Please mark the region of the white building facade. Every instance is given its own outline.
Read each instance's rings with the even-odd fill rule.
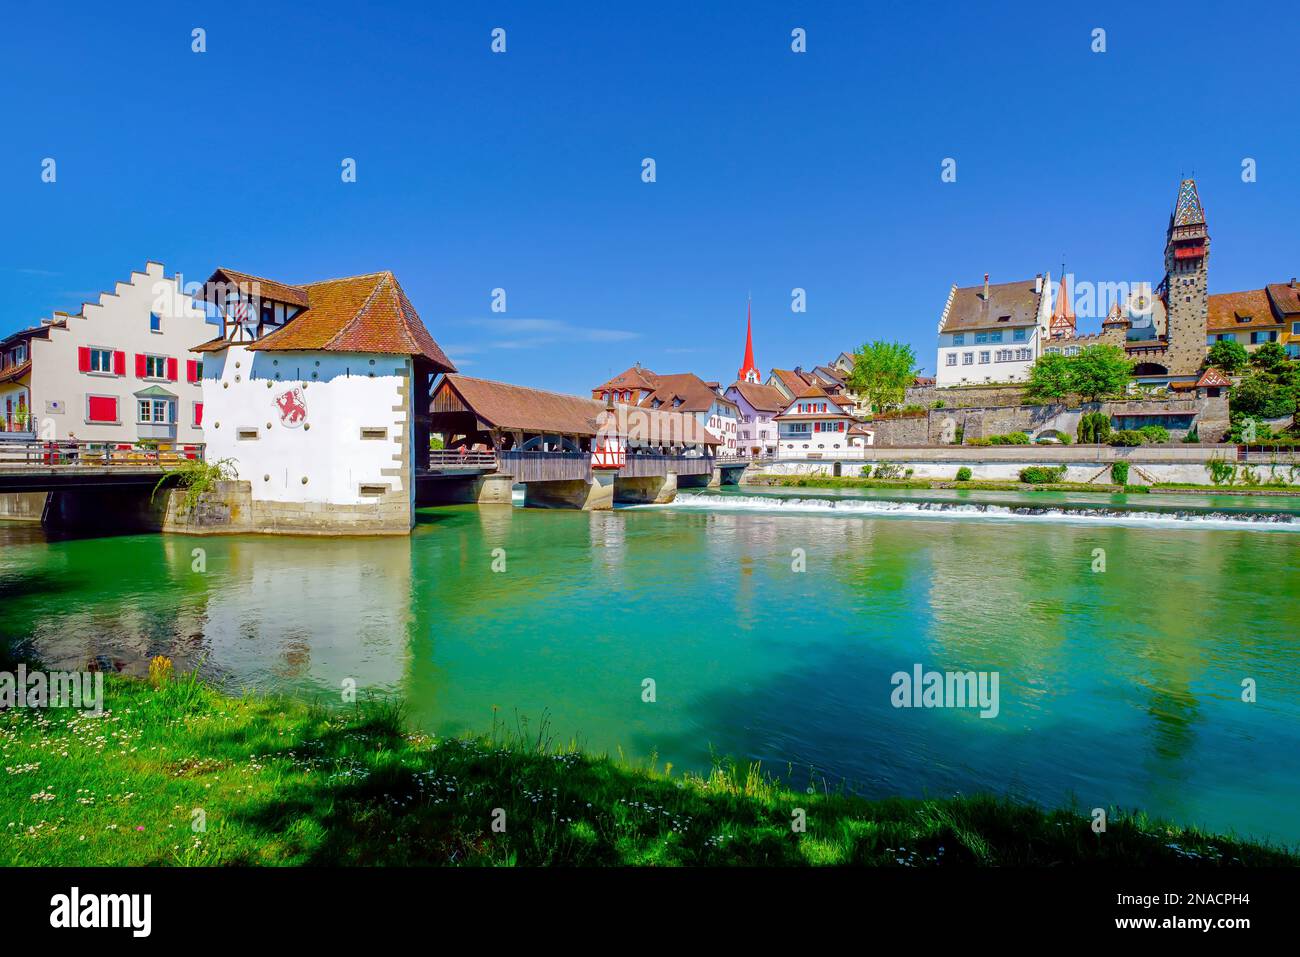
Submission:
[[[229,459],[240,481],[249,483],[257,524],[264,530],[378,533],[408,533],[414,522],[416,473],[428,465],[428,399],[431,376],[455,369],[426,331],[391,272],[292,286],[220,269],[207,284],[204,297],[218,306],[224,318],[221,336],[198,347],[204,355],[203,380],[209,461]]]
[[[1023,382],[1027,380],[1030,367],[1041,353],[1048,338],[1051,313],[1050,276],[1040,275],[1031,280],[990,285],[987,275],[982,286],[952,287],[939,322],[935,384],[940,388],[964,385]]]
[[[201,356],[190,350],[194,344],[213,334],[204,312],[181,288],[178,278],[165,277],[162,264],[148,262],[144,272],[134,272],[128,281],[117,283],[112,293],[102,293],[97,303],[86,303],[78,315],[57,314],[37,328],[12,335],[0,347],[8,360],[0,386],[0,408],[4,408],[7,432],[26,424],[26,432],[45,440],[72,439],[110,444],[158,443],[162,447],[194,445],[205,441]],[[20,406],[27,412],[20,420],[15,413]]]
[[[778,458],[795,459],[849,457],[862,454],[862,436],[850,434],[857,421],[854,416],[821,388],[814,386],[802,391],[775,419],[778,429]]]

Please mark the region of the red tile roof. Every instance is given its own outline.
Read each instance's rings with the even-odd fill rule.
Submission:
[[[1300,314],[1300,286],[1294,279],[1289,283],[1267,284],[1266,289],[1277,313],[1289,317]]]
[[[424,357],[441,372],[455,371],[455,367],[431,336],[391,271],[291,286],[223,269],[217,271],[204,289],[212,289],[223,278],[236,283],[243,290],[256,288],[263,298],[305,305],[305,309],[278,329],[247,345],[253,351],[314,351],[387,354]],[[194,348],[194,352],[216,352],[230,345],[219,337]]]
[[[762,412],[779,412],[789,404],[784,395],[774,386],[761,385],[749,382],[737,381],[730,386],[728,391],[735,389],[754,410]]]
[[[1273,313],[1268,294],[1264,289],[1229,293],[1211,294],[1208,298],[1207,330],[1236,330],[1276,324],[1281,321]],[[1251,323],[1240,321],[1239,317],[1250,317]]]
[[[1036,279],[989,285],[987,302],[984,295],[984,285],[956,288],[940,331],[944,333],[961,332],[970,329],[1034,326],[1037,322],[1043,292],[1036,288]],[[1047,282],[1042,282],[1042,289],[1047,289]]]
[[[635,444],[695,444],[718,445],[720,441],[705,429],[693,415],[621,404],[616,404],[614,418],[610,420],[606,404],[592,399],[519,386],[452,373],[445,376],[437,391],[452,389],[480,422],[491,428],[594,437],[598,431],[623,435]]]

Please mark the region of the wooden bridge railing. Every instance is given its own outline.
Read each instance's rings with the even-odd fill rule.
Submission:
[[[557,452],[509,450],[496,453],[500,473],[511,475],[516,482],[567,480],[591,480],[591,452]]]
[[[431,450],[429,454],[429,469],[434,470],[465,468],[493,470],[497,469],[497,460],[495,454],[489,451],[475,451],[456,449],[452,450]]]
[[[702,456],[687,456],[679,454],[637,454],[629,452],[624,465],[619,471],[620,476],[630,478],[666,475],[670,471],[680,475],[710,474],[715,461],[712,457]]]
[[[204,443],[182,443],[152,444],[73,440],[27,441],[6,441],[0,441],[0,468],[27,467],[31,468],[124,466],[139,467],[157,467],[172,466],[188,460],[203,461],[205,450]]]

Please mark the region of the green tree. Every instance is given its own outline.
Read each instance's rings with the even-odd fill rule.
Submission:
[[[1121,347],[1109,344],[1100,344],[1086,347],[1069,359],[1072,389],[1088,401],[1095,401],[1106,395],[1122,393],[1127,387],[1132,378],[1132,365]]]
[[[1034,402],[1043,402],[1063,398],[1073,391],[1072,361],[1059,353],[1045,353],[1038,357],[1030,369],[1025,397]]]
[[[1234,339],[1217,341],[1210,348],[1207,355],[1207,364],[1218,368],[1229,374],[1235,373],[1247,364],[1249,357],[1246,349]]]
[[[1285,351],[1284,347],[1274,341],[1261,345],[1249,358],[1250,366],[1275,376],[1281,376],[1287,371],[1290,365],[1290,360]]]
[[[849,386],[853,392],[867,399],[873,411],[881,411],[902,403],[906,388],[913,384],[916,374],[916,358],[913,350],[909,345],[878,340],[861,347],[855,354],[854,367],[849,377]]]

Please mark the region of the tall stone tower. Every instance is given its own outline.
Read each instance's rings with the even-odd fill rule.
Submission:
[[[1208,292],[1207,277],[1210,240],[1204,212],[1194,179],[1186,179],[1181,182],[1167,232],[1165,255],[1166,274],[1162,284],[1167,304],[1167,341],[1166,366],[1171,375],[1191,375],[1198,371],[1206,354],[1206,332],[1208,313]]]

